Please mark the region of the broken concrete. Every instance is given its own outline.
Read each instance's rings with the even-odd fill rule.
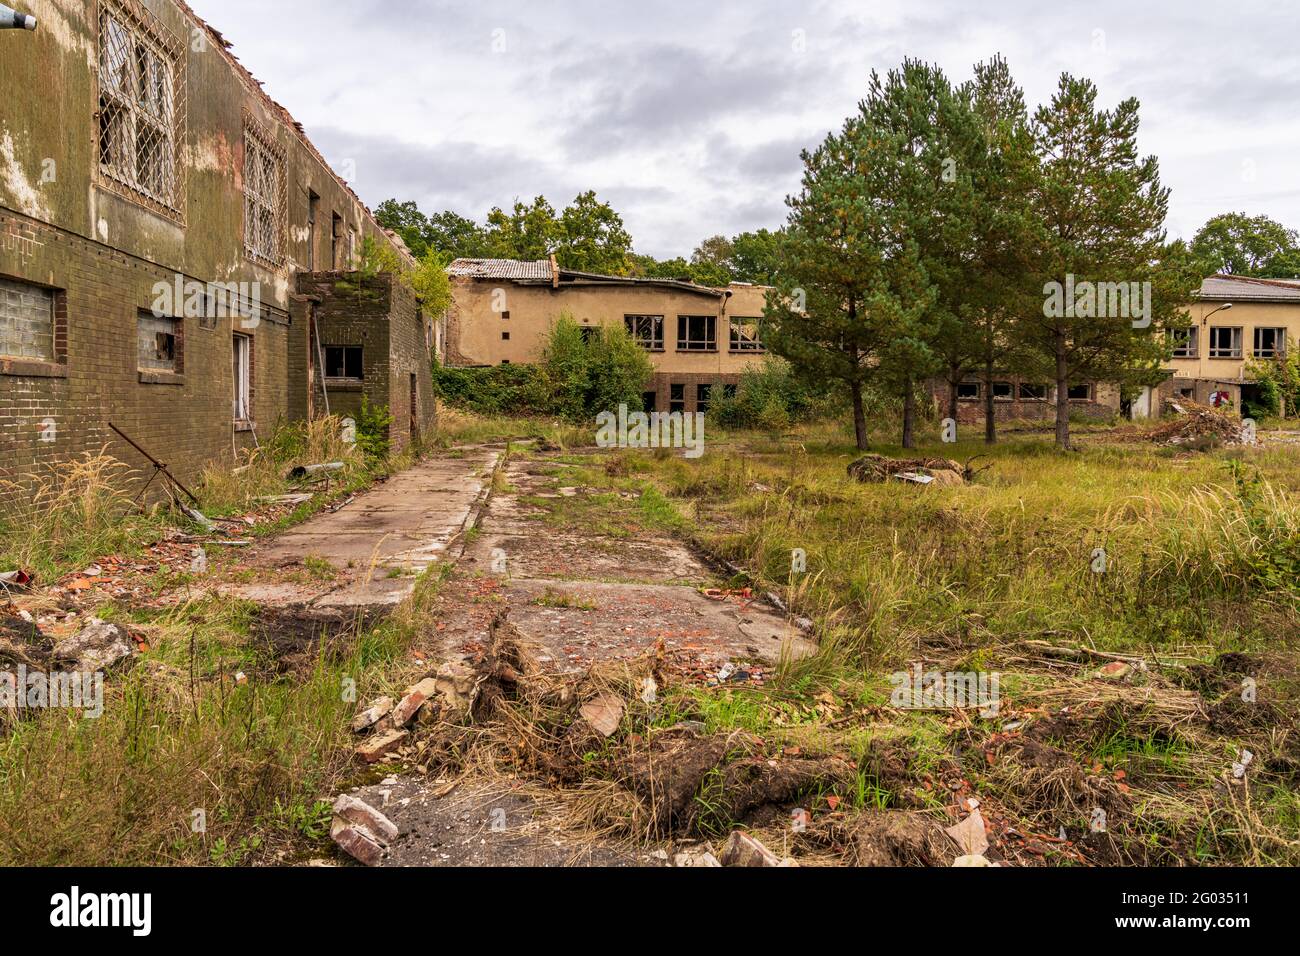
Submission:
[[[74,661],[81,671],[92,672],[104,670],[133,655],[135,647],[131,638],[118,626],[92,618],[86,626],[76,634],[57,643],[53,651],[54,657],[60,660]]]

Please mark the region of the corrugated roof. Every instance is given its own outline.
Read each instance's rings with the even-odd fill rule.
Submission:
[[[1216,275],[1203,280],[1199,298],[1216,301],[1254,301],[1300,303],[1300,280],[1266,279],[1228,275]]]
[[[548,281],[552,280],[551,265],[549,260],[524,261],[505,259],[458,258],[447,267],[449,275],[476,278],[514,280],[537,280]]]

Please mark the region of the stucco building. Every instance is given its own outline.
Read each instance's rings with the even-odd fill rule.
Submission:
[[[758,333],[767,288],[737,283],[720,289],[677,280],[608,276],[562,269],[553,258],[540,260],[458,259],[449,266],[454,301],[447,314],[442,361],[451,366],[482,366],[537,362],[551,327],[565,313],[582,326],[622,325],[645,348],[656,371],[645,387],[646,410],[694,412],[707,409],[712,398],[738,385],[742,371],[761,362],[766,354]]]
[[[1169,331],[1174,356],[1167,369],[1168,379],[1145,398],[1157,415],[1165,402],[1187,397],[1208,405],[1217,393],[1240,408],[1243,398],[1253,398],[1256,389],[1246,369],[1251,360],[1267,360],[1282,355],[1300,339],[1300,280],[1262,279],[1217,274],[1204,280],[1197,300],[1187,308],[1188,326]]]
[[[39,21],[36,31],[0,31],[0,58],[8,90],[0,105],[0,469],[11,475],[104,447],[133,466],[145,462],[108,429],[111,421],[184,476],[251,444],[281,421],[308,415],[317,407],[335,347],[373,346],[312,316],[346,308],[335,290],[357,263],[366,236],[410,254],[381,227],[284,108],[275,103],[233,55],[220,35],[178,0],[29,0],[24,9]],[[367,373],[393,379],[384,390],[394,413],[393,443],[400,447],[418,427],[431,428],[434,405],[429,375],[428,324],[411,297],[384,297],[385,311],[368,313],[386,327],[365,358]]]

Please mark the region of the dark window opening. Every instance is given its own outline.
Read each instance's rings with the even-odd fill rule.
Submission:
[[[1274,358],[1285,354],[1286,328],[1255,328],[1254,333],[1253,351],[1256,357],[1265,358]]]
[[[762,352],[766,350],[760,339],[759,318],[732,318],[730,322],[730,351],[737,352]]]
[[[1071,385],[1068,390],[1068,399],[1076,401],[1088,401],[1092,399],[1092,386],[1087,384]]]
[[[697,384],[697,412],[707,412],[711,401],[712,388],[712,384]]]
[[[581,326],[581,337],[584,344],[590,344],[597,336],[599,332],[598,328],[590,326]]]
[[[325,362],[326,376],[330,378],[340,378],[362,380],[364,376],[363,367],[363,348],[356,346],[325,346]]]
[[[981,384],[978,382],[962,382],[957,384],[957,396],[959,400],[975,400],[979,399],[982,393]]]
[[[724,384],[723,389],[724,398],[733,399],[737,397],[738,393],[738,385],[734,384]]]
[[[678,316],[678,351],[717,351],[716,328],[716,316]]]
[[[995,400],[1011,400],[1013,396],[1013,390],[1011,382],[992,382],[992,392]]]
[[[657,411],[657,392],[653,391],[647,391],[642,394],[643,410],[647,413],[651,413]]]
[[[685,384],[670,384],[670,402],[669,409],[670,413],[685,411]]]
[[[1169,338],[1173,346],[1172,357],[1177,358],[1196,358],[1198,354],[1198,329],[1194,327],[1175,329],[1169,329]]]
[[[1047,386],[1041,384],[1021,383],[1018,388],[1018,393],[1020,400],[1027,401],[1042,401],[1046,400],[1048,392]]]
[[[1209,358],[1242,358],[1242,329],[1238,327],[1211,327],[1209,338]]]
[[[625,326],[629,334],[641,347],[651,351],[664,351],[664,317],[660,315],[625,315]]]

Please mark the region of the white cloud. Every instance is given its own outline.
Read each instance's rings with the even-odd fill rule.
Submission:
[[[545,193],[558,207],[587,187],[615,203],[643,253],[686,256],[704,236],[782,223],[785,195],[799,186],[799,147],[814,144],[855,108],[871,69],[889,70],[906,54],[938,62],[957,80],[968,77],[973,63],[999,52],[1008,58],[1031,106],[1050,96],[1060,72],[1068,70],[1093,78],[1106,105],[1134,95],[1142,102],[1141,148],[1160,157],[1163,180],[1173,189],[1170,232],[1188,236],[1211,214],[1236,209],[1269,215],[1300,228],[1300,126],[1293,121],[1300,85],[1300,54],[1294,46],[1297,16],[1283,3],[1236,2],[1227,18],[1221,5],[1208,3],[1141,4],[1112,0],[1058,10],[1038,2],[934,3],[746,0],[712,4],[674,0],[656,3],[583,0],[556,5],[422,0],[278,0],[270,17],[265,0],[190,0],[196,11],[234,43],[234,51],[278,101],[290,109],[331,161],[356,160],[358,193],[373,206],[389,196],[416,199],[427,212],[449,207],[480,219],[492,205]]]

